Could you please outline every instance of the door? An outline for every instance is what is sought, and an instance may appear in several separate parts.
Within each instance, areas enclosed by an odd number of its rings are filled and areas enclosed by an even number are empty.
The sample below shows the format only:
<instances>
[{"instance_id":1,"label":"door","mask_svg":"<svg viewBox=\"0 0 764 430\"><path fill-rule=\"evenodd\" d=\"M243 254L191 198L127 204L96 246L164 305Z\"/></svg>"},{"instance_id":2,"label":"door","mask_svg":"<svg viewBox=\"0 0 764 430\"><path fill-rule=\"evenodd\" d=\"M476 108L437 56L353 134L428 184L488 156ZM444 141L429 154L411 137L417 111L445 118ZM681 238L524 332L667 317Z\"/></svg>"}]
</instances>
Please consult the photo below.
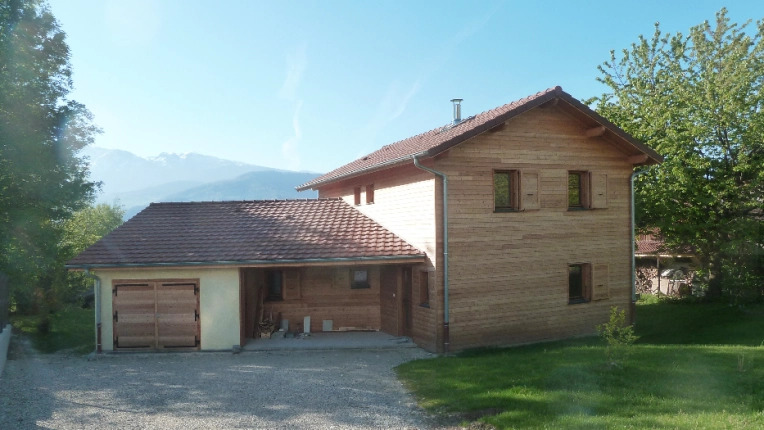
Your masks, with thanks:
<instances>
[{"instance_id":1,"label":"door","mask_svg":"<svg viewBox=\"0 0 764 430\"><path fill-rule=\"evenodd\" d=\"M179 281L137 281L115 282L113 288L113 333L115 349L154 349L177 348L198 348L200 344L199 321L199 285L197 280Z\"/></svg>"},{"instance_id":2,"label":"door","mask_svg":"<svg viewBox=\"0 0 764 430\"><path fill-rule=\"evenodd\" d=\"M401 335L412 337L413 319L413 309L412 307L413 303L412 284L413 286L412 277L412 268L403 268L402 271L402 313L401 311L402 320L400 325L401 329Z\"/></svg>"}]
</instances>

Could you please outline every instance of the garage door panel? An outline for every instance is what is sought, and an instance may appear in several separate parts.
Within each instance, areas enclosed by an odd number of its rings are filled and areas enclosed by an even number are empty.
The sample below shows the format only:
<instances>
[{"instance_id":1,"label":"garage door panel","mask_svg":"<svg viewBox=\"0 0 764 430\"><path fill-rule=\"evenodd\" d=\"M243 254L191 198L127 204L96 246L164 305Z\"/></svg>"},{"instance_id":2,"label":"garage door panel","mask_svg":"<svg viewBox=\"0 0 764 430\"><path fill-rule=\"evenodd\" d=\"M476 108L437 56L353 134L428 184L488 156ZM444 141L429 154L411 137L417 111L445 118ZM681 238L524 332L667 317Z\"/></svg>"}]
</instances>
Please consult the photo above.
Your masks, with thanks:
<instances>
[{"instance_id":1,"label":"garage door panel","mask_svg":"<svg viewBox=\"0 0 764 430\"><path fill-rule=\"evenodd\" d=\"M160 346L166 348L172 348L195 347L196 345L196 335L188 335L182 336L178 336L160 336Z\"/></svg>"},{"instance_id":2,"label":"garage door panel","mask_svg":"<svg viewBox=\"0 0 764 430\"><path fill-rule=\"evenodd\" d=\"M115 343L116 348L128 348L149 347L153 348L176 347L198 347L199 323L198 313L199 307L198 284L194 282L183 282L139 281L134 283L115 285L114 298L115 323L114 327Z\"/></svg>"},{"instance_id":3,"label":"garage door panel","mask_svg":"<svg viewBox=\"0 0 764 430\"><path fill-rule=\"evenodd\" d=\"M119 348L154 348L154 337L153 333L149 336L133 336L129 337L125 336L118 336L116 340L115 345Z\"/></svg>"}]
</instances>

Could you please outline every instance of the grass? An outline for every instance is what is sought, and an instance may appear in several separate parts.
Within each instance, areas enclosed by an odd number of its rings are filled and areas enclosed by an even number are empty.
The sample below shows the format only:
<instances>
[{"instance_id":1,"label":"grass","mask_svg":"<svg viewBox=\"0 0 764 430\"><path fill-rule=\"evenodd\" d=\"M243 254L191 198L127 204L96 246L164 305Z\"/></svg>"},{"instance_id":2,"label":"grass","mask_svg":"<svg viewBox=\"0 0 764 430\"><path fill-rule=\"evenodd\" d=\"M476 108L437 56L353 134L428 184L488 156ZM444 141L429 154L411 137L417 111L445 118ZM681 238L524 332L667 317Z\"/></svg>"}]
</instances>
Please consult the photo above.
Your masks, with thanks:
<instances>
[{"instance_id":1,"label":"grass","mask_svg":"<svg viewBox=\"0 0 764 430\"><path fill-rule=\"evenodd\" d=\"M658 302L649 298L638 303L636 334L641 336L634 348L634 353L622 370L606 367L603 343L597 337L511 348L467 351L457 356L409 362L396 368L398 375L415 394L423 407L434 412L476 418L500 428L572 428L576 429L617 428L676 428L755 429L764 427L764 306L732 307L719 304L689 304Z\"/></svg>"},{"instance_id":2,"label":"grass","mask_svg":"<svg viewBox=\"0 0 764 430\"><path fill-rule=\"evenodd\" d=\"M30 338L35 349L43 353L52 353L63 350L70 350L78 354L85 354L93 351L95 346L94 329L94 309L84 309L74 306L67 306L51 316L50 332L42 334L38 329L42 316L15 316L11 318L13 326Z\"/></svg>"}]
</instances>

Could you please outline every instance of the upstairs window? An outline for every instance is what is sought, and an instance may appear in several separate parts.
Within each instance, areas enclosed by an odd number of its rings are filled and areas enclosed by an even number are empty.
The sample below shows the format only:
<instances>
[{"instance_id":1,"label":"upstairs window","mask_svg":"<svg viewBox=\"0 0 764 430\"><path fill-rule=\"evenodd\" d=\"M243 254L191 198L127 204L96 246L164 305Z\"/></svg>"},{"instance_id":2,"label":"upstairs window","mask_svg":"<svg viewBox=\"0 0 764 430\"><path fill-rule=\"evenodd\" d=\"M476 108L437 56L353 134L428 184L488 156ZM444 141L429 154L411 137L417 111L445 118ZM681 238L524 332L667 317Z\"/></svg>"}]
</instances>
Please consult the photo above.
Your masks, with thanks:
<instances>
[{"instance_id":1,"label":"upstairs window","mask_svg":"<svg viewBox=\"0 0 764 430\"><path fill-rule=\"evenodd\" d=\"M354 190L354 204L357 206L361 205L361 187L355 187Z\"/></svg>"},{"instance_id":2,"label":"upstairs window","mask_svg":"<svg viewBox=\"0 0 764 430\"><path fill-rule=\"evenodd\" d=\"M568 173L568 209L586 209L590 208L589 189L589 172L575 171Z\"/></svg>"},{"instance_id":3,"label":"upstairs window","mask_svg":"<svg viewBox=\"0 0 764 430\"><path fill-rule=\"evenodd\" d=\"M519 175L517 170L510 170L508 171L494 171L494 208L495 212L500 212L515 211L519 210Z\"/></svg>"},{"instance_id":4,"label":"upstairs window","mask_svg":"<svg viewBox=\"0 0 764 430\"><path fill-rule=\"evenodd\" d=\"M375 185L371 184L366 186L366 204L373 204L374 202L374 186Z\"/></svg>"}]
</instances>

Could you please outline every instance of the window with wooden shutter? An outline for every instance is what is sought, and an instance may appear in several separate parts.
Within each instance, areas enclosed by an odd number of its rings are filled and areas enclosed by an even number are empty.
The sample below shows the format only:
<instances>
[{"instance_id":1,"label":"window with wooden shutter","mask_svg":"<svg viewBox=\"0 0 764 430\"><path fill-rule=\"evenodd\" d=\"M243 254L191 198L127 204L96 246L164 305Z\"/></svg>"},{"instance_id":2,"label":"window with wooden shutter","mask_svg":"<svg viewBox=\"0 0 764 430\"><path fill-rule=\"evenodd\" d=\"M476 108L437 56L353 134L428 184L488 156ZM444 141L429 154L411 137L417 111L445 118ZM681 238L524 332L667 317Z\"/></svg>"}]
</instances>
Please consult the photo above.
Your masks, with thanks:
<instances>
[{"instance_id":1,"label":"window with wooden shutter","mask_svg":"<svg viewBox=\"0 0 764 430\"><path fill-rule=\"evenodd\" d=\"M603 209L608 207L608 190L607 188L608 174L591 174L591 207L597 209Z\"/></svg>"},{"instance_id":2,"label":"window with wooden shutter","mask_svg":"<svg viewBox=\"0 0 764 430\"><path fill-rule=\"evenodd\" d=\"M494 171L493 180L494 178L494 212L507 212L519 210L519 200L518 196L519 190L519 175L517 170L511 170L507 171Z\"/></svg>"},{"instance_id":3,"label":"window with wooden shutter","mask_svg":"<svg viewBox=\"0 0 764 430\"><path fill-rule=\"evenodd\" d=\"M570 171L568 174L568 209L570 210L591 209L591 177L590 172L584 171Z\"/></svg>"},{"instance_id":4,"label":"window with wooden shutter","mask_svg":"<svg viewBox=\"0 0 764 430\"><path fill-rule=\"evenodd\" d=\"M591 300L592 287L591 289L592 281L591 264L586 263L568 264L568 279L569 283L568 287L569 293L569 304L587 303Z\"/></svg>"},{"instance_id":5,"label":"window with wooden shutter","mask_svg":"<svg viewBox=\"0 0 764 430\"><path fill-rule=\"evenodd\" d=\"M609 298L609 270L607 264L593 264L592 300L601 300Z\"/></svg>"},{"instance_id":6,"label":"window with wooden shutter","mask_svg":"<svg viewBox=\"0 0 764 430\"><path fill-rule=\"evenodd\" d=\"M371 184L366 186L366 204L373 204L374 202L374 186L375 185Z\"/></svg>"},{"instance_id":7,"label":"window with wooden shutter","mask_svg":"<svg viewBox=\"0 0 764 430\"><path fill-rule=\"evenodd\" d=\"M539 199L539 174L536 172L522 172L521 189L521 195L520 197L522 210L537 210L540 208Z\"/></svg>"},{"instance_id":8,"label":"window with wooden shutter","mask_svg":"<svg viewBox=\"0 0 764 430\"><path fill-rule=\"evenodd\" d=\"M361 205L361 188L360 186L354 188L354 205L359 206L357 205Z\"/></svg>"}]
</instances>

